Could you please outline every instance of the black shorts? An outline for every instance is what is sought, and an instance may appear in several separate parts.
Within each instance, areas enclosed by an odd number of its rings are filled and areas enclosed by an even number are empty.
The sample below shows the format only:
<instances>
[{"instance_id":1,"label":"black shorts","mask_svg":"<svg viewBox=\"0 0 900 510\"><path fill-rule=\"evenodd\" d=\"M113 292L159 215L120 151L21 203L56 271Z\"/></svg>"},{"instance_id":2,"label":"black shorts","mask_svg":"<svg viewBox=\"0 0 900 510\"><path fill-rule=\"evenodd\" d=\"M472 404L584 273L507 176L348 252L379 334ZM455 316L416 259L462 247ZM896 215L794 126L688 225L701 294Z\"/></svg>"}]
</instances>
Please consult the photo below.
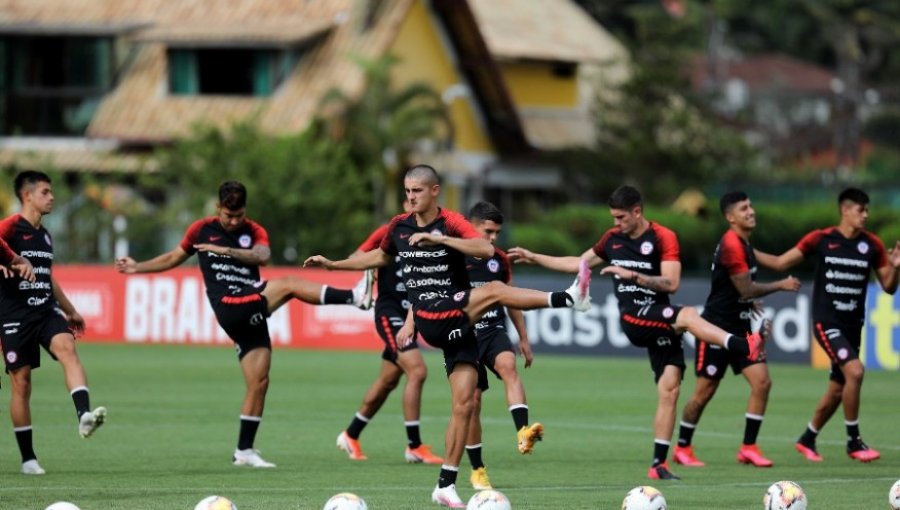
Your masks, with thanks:
<instances>
[{"instance_id":1,"label":"black shorts","mask_svg":"<svg viewBox=\"0 0 900 510\"><path fill-rule=\"evenodd\" d=\"M461 362L477 365L478 355L478 347L473 328L464 309L468 303L470 290L457 292L450 298L438 300L427 303L424 307L414 310L414 320L417 330L424 340L433 346L443 350L446 370L449 376L456 364Z\"/></svg>"},{"instance_id":2,"label":"black shorts","mask_svg":"<svg viewBox=\"0 0 900 510\"><path fill-rule=\"evenodd\" d=\"M398 353L419 348L415 334L412 341L409 345L398 347L396 339L397 334L404 324L408 313L406 310L399 306L380 306L376 305L374 316L375 320L376 331L385 344L385 348L382 352L382 359L396 364Z\"/></svg>"},{"instance_id":3,"label":"black shorts","mask_svg":"<svg viewBox=\"0 0 900 510\"><path fill-rule=\"evenodd\" d=\"M831 360L830 380L843 384L845 380L840 367L852 360L859 359L859 354L862 330L861 326L848 326L835 323L819 322L814 322L813 327L815 339Z\"/></svg>"},{"instance_id":4,"label":"black shorts","mask_svg":"<svg viewBox=\"0 0 900 510\"><path fill-rule=\"evenodd\" d=\"M501 378L494 368L495 361L498 355L503 352L508 352L515 353L506 329L501 327L492 327L481 332L476 329L476 338L478 343L479 357L479 381L478 388L485 392L489 387L487 372L489 369L499 380Z\"/></svg>"},{"instance_id":5,"label":"black shorts","mask_svg":"<svg viewBox=\"0 0 900 510\"><path fill-rule=\"evenodd\" d=\"M675 332L673 325L682 308L680 305L648 305L637 309L622 310L620 321L622 330L633 345L647 349L650 362L654 375L654 381L658 382L663 373L665 366L670 365L679 367L683 373L685 367L682 335Z\"/></svg>"},{"instance_id":6,"label":"black shorts","mask_svg":"<svg viewBox=\"0 0 900 510\"><path fill-rule=\"evenodd\" d=\"M749 360L747 356L698 339L695 351L695 373L697 377L702 377L713 380L721 380L724 376L729 365L735 375L741 374L743 370L752 365L766 362L765 352L755 361ZM737 337L745 336L752 330L749 321L739 327L732 325L728 327L704 317L708 321ZM744 331L742 334L737 331Z\"/></svg>"},{"instance_id":7,"label":"black shorts","mask_svg":"<svg viewBox=\"0 0 900 510\"><path fill-rule=\"evenodd\" d=\"M264 348L271 349L271 341L266 321L269 316L267 299L262 295L267 283L263 282L258 286L247 286L234 293L219 298L211 303L218 322L235 344L239 360L243 358L248 352L256 348Z\"/></svg>"},{"instance_id":8,"label":"black shorts","mask_svg":"<svg viewBox=\"0 0 900 510\"><path fill-rule=\"evenodd\" d=\"M6 371L14 370L24 366L29 366L33 369L40 367L40 347L42 347L50 354L52 358L56 359L50 351L51 339L58 334L64 333L73 334L65 317L60 310L54 308L42 317L19 321L12 319L7 319L0 321L0 341L6 365Z\"/></svg>"}]
</instances>

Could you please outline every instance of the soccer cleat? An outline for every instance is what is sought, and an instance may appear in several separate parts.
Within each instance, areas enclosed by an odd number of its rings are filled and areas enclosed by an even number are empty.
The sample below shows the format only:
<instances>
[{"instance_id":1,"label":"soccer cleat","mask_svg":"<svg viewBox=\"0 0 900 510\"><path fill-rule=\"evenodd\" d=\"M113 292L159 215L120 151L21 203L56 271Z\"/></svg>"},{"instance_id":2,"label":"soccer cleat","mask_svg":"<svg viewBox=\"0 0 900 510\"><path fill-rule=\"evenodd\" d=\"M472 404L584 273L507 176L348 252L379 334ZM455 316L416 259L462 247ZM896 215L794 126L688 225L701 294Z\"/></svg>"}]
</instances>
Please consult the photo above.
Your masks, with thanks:
<instances>
[{"instance_id":1,"label":"soccer cleat","mask_svg":"<svg viewBox=\"0 0 900 510\"><path fill-rule=\"evenodd\" d=\"M667 462L664 462L656 466L651 466L648 470L648 478L656 480L680 480L680 478L671 472Z\"/></svg>"},{"instance_id":2,"label":"soccer cleat","mask_svg":"<svg viewBox=\"0 0 900 510\"><path fill-rule=\"evenodd\" d=\"M352 460L367 460L367 456L364 455L357 439L350 438L346 431L342 431L337 438L336 443L338 448L348 453L349 458Z\"/></svg>"},{"instance_id":3,"label":"soccer cleat","mask_svg":"<svg viewBox=\"0 0 900 510\"><path fill-rule=\"evenodd\" d=\"M443 488L436 486L432 493L432 501L446 507L453 508L466 508L466 504L461 500L456 491L455 483Z\"/></svg>"},{"instance_id":4,"label":"soccer cleat","mask_svg":"<svg viewBox=\"0 0 900 510\"><path fill-rule=\"evenodd\" d=\"M82 438L89 438L105 421L107 411L105 407L97 407L92 411L83 413L79 420L79 433Z\"/></svg>"},{"instance_id":5,"label":"soccer cleat","mask_svg":"<svg viewBox=\"0 0 900 510\"><path fill-rule=\"evenodd\" d=\"M571 286L565 291L572 299L572 308L578 311L585 312L591 308L591 299L589 293L589 289L591 277L591 272L587 261L582 259L579 264L579 269L575 280Z\"/></svg>"},{"instance_id":6,"label":"soccer cleat","mask_svg":"<svg viewBox=\"0 0 900 510\"><path fill-rule=\"evenodd\" d=\"M22 463L21 472L27 475L43 475L47 472L40 466L36 459L32 459Z\"/></svg>"},{"instance_id":7,"label":"soccer cleat","mask_svg":"<svg viewBox=\"0 0 900 510\"><path fill-rule=\"evenodd\" d=\"M815 448L815 445L806 445L798 441L795 445L795 449L801 454L808 460L814 462L819 462L823 461L823 457L819 455Z\"/></svg>"},{"instance_id":8,"label":"soccer cleat","mask_svg":"<svg viewBox=\"0 0 900 510\"><path fill-rule=\"evenodd\" d=\"M535 424L523 426L517 433L518 445L518 451L522 454L528 454L532 453L535 442L543 440L544 426L540 423L533 423Z\"/></svg>"},{"instance_id":9,"label":"soccer cleat","mask_svg":"<svg viewBox=\"0 0 900 510\"><path fill-rule=\"evenodd\" d=\"M696 458L691 444L687 446L677 446L674 448L673 459L675 463L688 467L704 467L705 463Z\"/></svg>"},{"instance_id":10,"label":"soccer cleat","mask_svg":"<svg viewBox=\"0 0 900 510\"><path fill-rule=\"evenodd\" d=\"M413 448L407 447L405 451L405 458L408 463L443 464L443 459L432 452L429 445L421 444L419 447Z\"/></svg>"},{"instance_id":11,"label":"soccer cleat","mask_svg":"<svg viewBox=\"0 0 900 510\"><path fill-rule=\"evenodd\" d=\"M473 470L470 479L473 489L478 490L484 490L493 489L485 467L481 467Z\"/></svg>"},{"instance_id":12,"label":"soccer cleat","mask_svg":"<svg viewBox=\"0 0 900 510\"><path fill-rule=\"evenodd\" d=\"M847 451L849 457L864 463L871 462L880 458L880 454L878 451L871 448L860 439L856 439L848 442Z\"/></svg>"},{"instance_id":13,"label":"soccer cleat","mask_svg":"<svg viewBox=\"0 0 900 510\"><path fill-rule=\"evenodd\" d=\"M750 464L756 467L772 467L774 462L764 457L756 444L749 445L743 444L739 449L737 456L737 461L743 464Z\"/></svg>"},{"instance_id":14,"label":"soccer cleat","mask_svg":"<svg viewBox=\"0 0 900 510\"><path fill-rule=\"evenodd\" d=\"M367 310L371 308L373 304L373 285L375 277L375 271L371 269L365 271L363 276L357 283L352 290L353 298L353 305L363 310Z\"/></svg>"},{"instance_id":15,"label":"soccer cleat","mask_svg":"<svg viewBox=\"0 0 900 510\"><path fill-rule=\"evenodd\" d=\"M233 456L233 464L237 466L248 466L256 468L273 468L277 466L275 464L264 460L260 455L258 450L250 448L250 449L241 450L235 449Z\"/></svg>"}]
</instances>

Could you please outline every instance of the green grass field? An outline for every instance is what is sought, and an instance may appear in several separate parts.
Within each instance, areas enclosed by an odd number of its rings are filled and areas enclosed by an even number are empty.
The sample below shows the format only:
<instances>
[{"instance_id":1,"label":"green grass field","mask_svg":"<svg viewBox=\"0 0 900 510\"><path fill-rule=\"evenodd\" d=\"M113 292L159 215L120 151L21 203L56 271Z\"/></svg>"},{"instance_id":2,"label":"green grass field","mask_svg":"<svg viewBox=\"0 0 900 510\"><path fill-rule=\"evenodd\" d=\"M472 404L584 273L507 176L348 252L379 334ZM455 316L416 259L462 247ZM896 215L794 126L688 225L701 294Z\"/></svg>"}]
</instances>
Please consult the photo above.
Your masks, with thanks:
<instances>
[{"instance_id":1,"label":"green grass field","mask_svg":"<svg viewBox=\"0 0 900 510\"><path fill-rule=\"evenodd\" d=\"M231 498L241 510L319 509L334 492L351 491L363 496L372 510L438 508L429 501L438 471L437 466L407 465L403 458L405 438L398 394L393 396L361 436L368 462L352 462L335 448L335 437L348 423L379 366L377 353L276 351L267 410L256 443L266 459L279 464L276 470L256 470L231 466L230 456L235 444L243 386L233 352L228 348L83 344L79 349L90 376L93 404L109 407L108 424L89 440L78 438L73 409L58 366L48 360L34 375L33 407L36 451L47 475L33 478L19 474L20 460L8 418L0 427L0 509L41 510L55 500L73 501L84 510L190 509L205 496L217 493ZM540 356L524 375L533 420L544 422L547 434L531 456L520 456L515 449L515 436L499 381L492 380L493 389L485 395L484 430L485 460L494 485L508 495L515 509L619 509L627 489L650 482L644 478L651 453L651 421L656 395L645 359L598 359ZM672 468L684 478L679 482L657 482L672 510L759 509L766 486L782 478L796 481L807 491L811 510L874 510L887 508L887 491L900 474L898 374L869 372L864 390L862 429L865 439L884 454L881 460L868 466L856 463L845 456L843 419L833 420L820 436L821 465L805 462L792 448L825 384L826 373L803 367L776 365L772 367L774 389L759 443L776 467L763 470L737 464L733 456L742 437L746 382L730 376L709 408L694 439L699 456L708 463L706 468ZM443 434L448 414L449 392L438 355L427 354L430 373L423 402L422 438L443 452ZM464 500L474 493L468 484L469 469L465 457L458 486ZM693 388L694 376L687 376L681 403ZM0 390L0 405L8 406L9 389Z\"/></svg>"}]
</instances>

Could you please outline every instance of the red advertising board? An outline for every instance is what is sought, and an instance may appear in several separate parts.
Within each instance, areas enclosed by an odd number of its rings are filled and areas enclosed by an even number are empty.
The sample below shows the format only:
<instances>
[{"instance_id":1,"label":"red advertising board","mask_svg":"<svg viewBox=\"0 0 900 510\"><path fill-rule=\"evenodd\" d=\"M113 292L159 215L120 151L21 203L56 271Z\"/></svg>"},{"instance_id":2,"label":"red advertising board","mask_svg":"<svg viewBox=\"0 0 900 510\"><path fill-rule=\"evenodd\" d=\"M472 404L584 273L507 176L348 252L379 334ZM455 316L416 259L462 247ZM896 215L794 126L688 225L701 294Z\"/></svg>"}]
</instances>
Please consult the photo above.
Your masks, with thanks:
<instances>
[{"instance_id":1,"label":"red advertising board","mask_svg":"<svg viewBox=\"0 0 900 510\"><path fill-rule=\"evenodd\" d=\"M88 325L83 341L112 342L191 344L232 344L218 325L207 300L201 275L198 267L181 267L163 273L130 275L119 274L112 267L65 265L56 265L53 274ZM375 332L372 311L363 311L348 305L314 306L293 300L276 312L268 321L273 346L283 347L380 350L383 345ZM360 277L361 273L331 272L322 270L283 268L262 268L262 276L266 279L287 275L299 276L309 280L344 288L352 287Z\"/></svg>"}]
</instances>

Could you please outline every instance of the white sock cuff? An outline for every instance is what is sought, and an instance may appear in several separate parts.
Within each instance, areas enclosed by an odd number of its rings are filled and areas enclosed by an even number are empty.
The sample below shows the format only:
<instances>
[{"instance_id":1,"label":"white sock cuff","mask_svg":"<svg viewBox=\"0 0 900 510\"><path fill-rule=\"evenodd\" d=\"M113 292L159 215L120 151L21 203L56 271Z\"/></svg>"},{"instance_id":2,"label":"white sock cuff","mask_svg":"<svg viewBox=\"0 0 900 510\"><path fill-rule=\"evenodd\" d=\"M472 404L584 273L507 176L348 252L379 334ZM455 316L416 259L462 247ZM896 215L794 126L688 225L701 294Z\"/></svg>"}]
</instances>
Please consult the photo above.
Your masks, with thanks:
<instances>
[{"instance_id":1,"label":"white sock cuff","mask_svg":"<svg viewBox=\"0 0 900 510\"><path fill-rule=\"evenodd\" d=\"M812 432L816 434L820 433L819 432L819 430L815 428L811 422L809 422L808 425L808 429Z\"/></svg>"},{"instance_id":2,"label":"white sock cuff","mask_svg":"<svg viewBox=\"0 0 900 510\"><path fill-rule=\"evenodd\" d=\"M441 465L441 469L453 472L457 472L459 471L459 467L457 466L453 466L445 464Z\"/></svg>"},{"instance_id":3,"label":"white sock cuff","mask_svg":"<svg viewBox=\"0 0 900 510\"><path fill-rule=\"evenodd\" d=\"M520 408L528 409L528 405L526 404L513 404L508 407L509 412L510 411Z\"/></svg>"},{"instance_id":4,"label":"white sock cuff","mask_svg":"<svg viewBox=\"0 0 900 510\"><path fill-rule=\"evenodd\" d=\"M30 425L26 426L18 427L14 427L14 432L22 432L30 430L32 430L32 426Z\"/></svg>"},{"instance_id":5,"label":"white sock cuff","mask_svg":"<svg viewBox=\"0 0 900 510\"><path fill-rule=\"evenodd\" d=\"M322 285L320 292L320 296L319 301L320 299L320 304L325 304L325 297L326 289L329 287L326 285Z\"/></svg>"},{"instance_id":6,"label":"white sock cuff","mask_svg":"<svg viewBox=\"0 0 900 510\"><path fill-rule=\"evenodd\" d=\"M745 416L746 418L755 420L759 421L763 421L764 417L764 416L751 413L746 413Z\"/></svg>"},{"instance_id":7,"label":"white sock cuff","mask_svg":"<svg viewBox=\"0 0 900 510\"><path fill-rule=\"evenodd\" d=\"M548 308L552 308L553 307L552 298L552 294L553 293L549 292L547 294L547 300Z\"/></svg>"},{"instance_id":8,"label":"white sock cuff","mask_svg":"<svg viewBox=\"0 0 900 510\"><path fill-rule=\"evenodd\" d=\"M469 445L465 445L465 447L467 450L474 449L478 449L482 448L482 443L477 443L479 444Z\"/></svg>"},{"instance_id":9,"label":"white sock cuff","mask_svg":"<svg viewBox=\"0 0 900 510\"><path fill-rule=\"evenodd\" d=\"M261 422L261 417L259 416L254 416L240 414L240 418L243 422L244 420L249 421Z\"/></svg>"},{"instance_id":10,"label":"white sock cuff","mask_svg":"<svg viewBox=\"0 0 900 510\"><path fill-rule=\"evenodd\" d=\"M418 420L413 420L411 421L404 421L404 425L408 427L409 426L418 426L420 425L420 421Z\"/></svg>"},{"instance_id":11,"label":"white sock cuff","mask_svg":"<svg viewBox=\"0 0 900 510\"><path fill-rule=\"evenodd\" d=\"M681 421L680 424L681 427L684 427L690 429L695 429L696 427L696 423L690 423L683 421Z\"/></svg>"},{"instance_id":12,"label":"white sock cuff","mask_svg":"<svg viewBox=\"0 0 900 510\"><path fill-rule=\"evenodd\" d=\"M74 388L70 391L70 395L72 395L76 392L81 391L88 391L89 393L89 390L87 386L79 386L75 388Z\"/></svg>"},{"instance_id":13,"label":"white sock cuff","mask_svg":"<svg viewBox=\"0 0 900 510\"><path fill-rule=\"evenodd\" d=\"M366 423L369 423L370 419L370 418L363 416L358 411L355 415L356 418Z\"/></svg>"},{"instance_id":14,"label":"white sock cuff","mask_svg":"<svg viewBox=\"0 0 900 510\"><path fill-rule=\"evenodd\" d=\"M850 426L854 426L859 424L859 419L853 421L849 421L845 420L845 425Z\"/></svg>"},{"instance_id":15,"label":"white sock cuff","mask_svg":"<svg viewBox=\"0 0 900 510\"><path fill-rule=\"evenodd\" d=\"M654 438L654 443L663 445L667 446L671 446L671 441L666 439Z\"/></svg>"}]
</instances>

